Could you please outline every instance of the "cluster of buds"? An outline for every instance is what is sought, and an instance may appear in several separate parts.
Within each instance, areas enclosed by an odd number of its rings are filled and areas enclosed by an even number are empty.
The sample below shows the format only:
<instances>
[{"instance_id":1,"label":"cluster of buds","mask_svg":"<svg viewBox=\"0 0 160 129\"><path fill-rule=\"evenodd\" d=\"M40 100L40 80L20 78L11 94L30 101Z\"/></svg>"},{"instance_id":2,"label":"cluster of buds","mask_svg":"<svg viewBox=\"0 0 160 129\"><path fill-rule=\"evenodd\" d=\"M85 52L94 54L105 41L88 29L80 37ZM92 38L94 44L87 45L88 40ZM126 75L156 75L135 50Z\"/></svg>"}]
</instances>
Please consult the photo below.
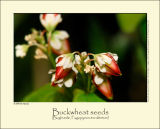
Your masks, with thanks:
<instances>
[{"instance_id":1,"label":"cluster of buds","mask_svg":"<svg viewBox=\"0 0 160 129\"><path fill-rule=\"evenodd\" d=\"M45 30L41 31L37 31L36 29L32 29L32 33L25 36L25 40L27 41L27 44L19 44L15 47L16 51L16 57L21 57L21 58L25 57L28 50L31 46L36 46L35 56L35 59L48 59L49 48L51 48L52 53L59 55L63 54L68 53L70 52L69 39L68 41L69 35L66 31L62 30L55 30L57 25L62 21L62 18L60 14L40 14L40 21L43 26L44 26Z\"/></svg>"},{"instance_id":2,"label":"cluster of buds","mask_svg":"<svg viewBox=\"0 0 160 129\"><path fill-rule=\"evenodd\" d=\"M56 69L53 74L52 76L51 83L52 86L57 86L62 87L63 85L67 87L71 87L75 81L77 76L78 72L82 70L82 66L85 61L89 60L88 56L85 56L88 54L85 52L80 53L76 52L71 53L65 54L64 54L60 56L59 55L56 59Z\"/></svg>"},{"instance_id":3,"label":"cluster of buds","mask_svg":"<svg viewBox=\"0 0 160 129\"><path fill-rule=\"evenodd\" d=\"M112 75L116 76L120 76L121 72L117 63L118 59L118 58L117 54L114 54L109 52L105 53L95 54L85 52L79 53L81 52L76 52L70 53L69 39L69 35L66 31L62 30L56 30L57 25L62 22L62 19L61 14L40 14L40 21L43 26L46 29L42 31L37 31L36 29L32 29L32 33L28 35L25 36L25 40L27 41L27 44L18 45L15 47L16 51L16 56L22 58L27 55L26 54L30 46L36 46L35 55L35 59L50 59L51 62L56 69L48 72L52 74L51 85L53 86L57 86L62 87L63 85L66 87L72 87L75 81L76 81L77 75L79 73L83 76L88 75L88 77L92 78L92 81L90 80L101 93L109 99L113 99L112 87L111 89L111 84L108 78ZM59 55L58 56L54 62L54 60L53 53L57 55ZM91 62L93 61L94 63Z\"/></svg>"},{"instance_id":4,"label":"cluster of buds","mask_svg":"<svg viewBox=\"0 0 160 129\"><path fill-rule=\"evenodd\" d=\"M94 62L96 69L92 74L92 80L94 84L101 93L109 99L112 100L113 98L113 94L111 84L108 78L108 77L112 75L117 76L121 76L122 74L117 63L118 59L118 58L117 54L113 54L109 52L107 53L94 54L95 64Z\"/></svg>"},{"instance_id":5,"label":"cluster of buds","mask_svg":"<svg viewBox=\"0 0 160 129\"><path fill-rule=\"evenodd\" d=\"M62 87L63 85L67 87L71 87L75 81L78 73L85 73L90 75L91 77L92 75L92 82L97 88L101 93L109 99L113 99L113 95L110 81L109 81L108 77L112 75L116 76L120 76L121 74L119 67L117 63L118 58L117 54L107 53L94 54L90 53L87 54L86 52L78 53L80 52L72 52L74 53L65 54L58 57L57 56L56 63L56 67L55 72L52 76L51 83L52 86L57 86ZM91 65L90 61L94 61L94 65ZM90 55L94 56L93 57L93 59L90 59Z\"/></svg>"},{"instance_id":6,"label":"cluster of buds","mask_svg":"<svg viewBox=\"0 0 160 129\"><path fill-rule=\"evenodd\" d=\"M48 33L48 44L51 48L53 53L55 53L57 55L66 54L64 53L69 53L70 51L69 40L68 42L69 35L66 31L62 30L55 30L56 26L60 23L62 22L61 14L41 14L40 17L41 24L44 26Z\"/></svg>"}]
</instances>

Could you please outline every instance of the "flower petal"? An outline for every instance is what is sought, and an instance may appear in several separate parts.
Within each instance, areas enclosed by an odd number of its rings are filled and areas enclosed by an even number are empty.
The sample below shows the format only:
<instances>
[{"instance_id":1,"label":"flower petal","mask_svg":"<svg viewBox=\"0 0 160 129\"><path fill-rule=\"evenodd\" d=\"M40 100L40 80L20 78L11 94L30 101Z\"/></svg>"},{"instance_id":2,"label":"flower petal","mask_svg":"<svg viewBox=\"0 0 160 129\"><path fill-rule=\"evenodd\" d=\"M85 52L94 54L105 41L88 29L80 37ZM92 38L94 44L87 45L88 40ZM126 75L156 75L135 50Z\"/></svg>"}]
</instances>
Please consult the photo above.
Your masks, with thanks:
<instances>
[{"instance_id":1,"label":"flower petal","mask_svg":"<svg viewBox=\"0 0 160 129\"><path fill-rule=\"evenodd\" d=\"M95 81L96 85L98 85L102 84L104 80L103 77L99 76L98 75L97 73L94 78L94 83Z\"/></svg>"},{"instance_id":2,"label":"flower petal","mask_svg":"<svg viewBox=\"0 0 160 129\"><path fill-rule=\"evenodd\" d=\"M58 63L63 59L64 55L61 55L56 58L56 63Z\"/></svg>"},{"instance_id":3,"label":"flower petal","mask_svg":"<svg viewBox=\"0 0 160 129\"><path fill-rule=\"evenodd\" d=\"M62 42L62 46L61 50L60 50L56 53L59 53L57 55L69 53L71 52L70 47L70 45L68 39L63 40L60 42Z\"/></svg>"},{"instance_id":4,"label":"flower petal","mask_svg":"<svg viewBox=\"0 0 160 129\"><path fill-rule=\"evenodd\" d=\"M58 83L62 83L63 81L63 79L64 78L60 79L57 81L55 82Z\"/></svg>"},{"instance_id":5,"label":"flower petal","mask_svg":"<svg viewBox=\"0 0 160 129\"><path fill-rule=\"evenodd\" d=\"M69 38L69 34L65 31L63 30L59 30L61 31L55 31L54 35L55 37L56 38L62 40L67 39L65 38Z\"/></svg>"},{"instance_id":6,"label":"flower petal","mask_svg":"<svg viewBox=\"0 0 160 129\"><path fill-rule=\"evenodd\" d=\"M63 65L63 69L72 68L73 63L70 57L66 57L65 60L64 64Z\"/></svg>"},{"instance_id":7,"label":"flower petal","mask_svg":"<svg viewBox=\"0 0 160 129\"><path fill-rule=\"evenodd\" d=\"M71 87L73 84L73 78L68 78L68 79L64 81L64 85L67 87Z\"/></svg>"},{"instance_id":8,"label":"flower petal","mask_svg":"<svg viewBox=\"0 0 160 129\"><path fill-rule=\"evenodd\" d=\"M97 56L97 63L101 66L105 64L104 59L103 60L102 56Z\"/></svg>"},{"instance_id":9,"label":"flower petal","mask_svg":"<svg viewBox=\"0 0 160 129\"><path fill-rule=\"evenodd\" d=\"M59 66L57 67L56 68L55 79L56 81L65 77L66 77L71 70L72 69L65 69L64 71L63 66Z\"/></svg>"},{"instance_id":10,"label":"flower petal","mask_svg":"<svg viewBox=\"0 0 160 129\"><path fill-rule=\"evenodd\" d=\"M88 56L87 55L87 52L85 51L83 52L81 52L81 56L84 57Z\"/></svg>"},{"instance_id":11,"label":"flower petal","mask_svg":"<svg viewBox=\"0 0 160 129\"><path fill-rule=\"evenodd\" d=\"M55 80L55 74L53 74L51 80L51 82L54 82Z\"/></svg>"},{"instance_id":12,"label":"flower petal","mask_svg":"<svg viewBox=\"0 0 160 129\"><path fill-rule=\"evenodd\" d=\"M98 70L103 73L106 73L107 71L106 66L105 65L101 66L97 65L99 64L95 62L95 65Z\"/></svg>"},{"instance_id":13,"label":"flower petal","mask_svg":"<svg viewBox=\"0 0 160 129\"><path fill-rule=\"evenodd\" d=\"M112 60L113 59L103 54L101 55L103 59L103 60L105 63L110 64Z\"/></svg>"},{"instance_id":14,"label":"flower petal","mask_svg":"<svg viewBox=\"0 0 160 129\"><path fill-rule=\"evenodd\" d=\"M58 39L53 39L55 40L51 40L50 43L51 47L52 47L57 50L60 50L62 46L62 42Z\"/></svg>"},{"instance_id":15,"label":"flower petal","mask_svg":"<svg viewBox=\"0 0 160 129\"><path fill-rule=\"evenodd\" d=\"M65 60L65 56L64 58L60 58L60 62L59 59L56 65L56 67L61 66L63 66L65 62L66 58Z\"/></svg>"},{"instance_id":16,"label":"flower petal","mask_svg":"<svg viewBox=\"0 0 160 129\"><path fill-rule=\"evenodd\" d=\"M63 83L56 84L60 87L64 86L63 85Z\"/></svg>"},{"instance_id":17,"label":"flower petal","mask_svg":"<svg viewBox=\"0 0 160 129\"><path fill-rule=\"evenodd\" d=\"M81 59L79 55L75 55L75 64L80 64Z\"/></svg>"},{"instance_id":18,"label":"flower petal","mask_svg":"<svg viewBox=\"0 0 160 129\"><path fill-rule=\"evenodd\" d=\"M78 71L77 68L73 65L72 68L72 69L77 75Z\"/></svg>"}]
</instances>

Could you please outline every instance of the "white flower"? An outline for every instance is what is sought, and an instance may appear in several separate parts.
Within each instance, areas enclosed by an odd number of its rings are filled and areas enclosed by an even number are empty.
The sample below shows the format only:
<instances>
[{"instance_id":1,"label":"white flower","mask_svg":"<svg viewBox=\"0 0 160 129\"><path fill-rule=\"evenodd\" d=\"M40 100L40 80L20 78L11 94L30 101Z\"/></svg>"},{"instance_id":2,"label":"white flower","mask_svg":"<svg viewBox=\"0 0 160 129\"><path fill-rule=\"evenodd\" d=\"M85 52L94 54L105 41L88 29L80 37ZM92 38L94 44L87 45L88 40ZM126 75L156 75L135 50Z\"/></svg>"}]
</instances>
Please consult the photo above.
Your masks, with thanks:
<instances>
[{"instance_id":1,"label":"white flower","mask_svg":"<svg viewBox=\"0 0 160 129\"><path fill-rule=\"evenodd\" d=\"M104 80L103 77L98 74L96 74L94 78L94 82L98 85L102 84Z\"/></svg>"},{"instance_id":2,"label":"white flower","mask_svg":"<svg viewBox=\"0 0 160 129\"><path fill-rule=\"evenodd\" d=\"M92 65L93 66L88 65L86 65L84 70L86 74L87 73L91 72L96 68Z\"/></svg>"},{"instance_id":3,"label":"white flower","mask_svg":"<svg viewBox=\"0 0 160 129\"><path fill-rule=\"evenodd\" d=\"M79 73L78 72L77 68L75 66L75 61L76 63L74 56L74 54L72 53L68 53L70 54L64 54L60 56L59 55L56 59L56 71L57 69L56 76L57 81L59 77L60 78L63 78L63 75L68 76L69 73L72 72L75 74Z\"/></svg>"},{"instance_id":4,"label":"white flower","mask_svg":"<svg viewBox=\"0 0 160 129\"><path fill-rule=\"evenodd\" d=\"M36 39L39 35L40 37L40 32L36 31L38 30L32 29L32 33L27 35L25 35L24 39L27 41L30 46L37 44L37 39Z\"/></svg>"},{"instance_id":5,"label":"white flower","mask_svg":"<svg viewBox=\"0 0 160 129\"><path fill-rule=\"evenodd\" d=\"M69 38L69 34L65 31L63 30L59 30L54 32L54 37L58 39L63 40Z\"/></svg>"},{"instance_id":6,"label":"white flower","mask_svg":"<svg viewBox=\"0 0 160 129\"><path fill-rule=\"evenodd\" d=\"M71 69L76 73L78 73L78 71L75 67L75 64L80 64L80 62L81 60L79 55L75 55L75 58L72 56L74 56L71 52L71 54L64 54L60 56L59 55L56 59L56 64L57 62L56 67L61 66L63 66L63 69ZM58 62L59 58L62 58L61 61Z\"/></svg>"},{"instance_id":7,"label":"white flower","mask_svg":"<svg viewBox=\"0 0 160 129\"><path fill-rule=\"evenodd\" d=\"M62 20L61 15L59 14L41 14L40 17L41 24L49 31L52 31Z\"/></svg>"},{"instance_id":8,"label":"white flower","mask_svg":"<svg viewBox=\"0 0 160 129\"><path fill-rule=\"evenodd\" d=\"M35 59L47 59L49 58L45 55L47 54L44 54L44 53L41 49L37 48L35 52L35 57L34 55Z\"/></svg>"},{"instance_id":9,"label":"white flower","mask_svg":"<svg viewBox=\"0 0 160 129\"><path fill-rule=\"evenodd\" d=\"M79 63L80 58L77 54L77 57L75 54L75 58L73 61L73 54L64 54L62 55L57 57L56 60L56 64L57 62L56 67L61 66L63 66L63 69L71 69L76 73L78 73L78 71L75 67L75 64ZM59 57L60 58L62 58L61 61L58 62Z\"/></svg>"},{"instance_id":10,"label":"white flower","mask_svg":"<svg viewBox=\"0 0 160 129\"><path fill-rule=\"evenodd\" d=\"M63 83L61 83L55 82L55 74L53 74L51 80L52 86L59 85L57 86L62 87L63 85ZM63 79L62 80L63 82Z\"/></svg>"},{"instance_id":11,"label":"white flower","mask_svg":"<svg viewBox=\"0 0 160 129\"><path fill-rule=\"evenodd\" d=\"M95 65L98 69L100 72L105 73L107 72L107 69L106 64L111 64L112 60L112 58L107 56L106 53L99 53L101 54L97 54L95 57L96 61L95 60Z\"/></svg>"},{"instance_id":12,"label":"white flower","mask_svg":"<svg viewBox=\"0 0 160 129\"><path fill-rule=\"evenodd\" d=\"M73 64L73 62L72 55L70 54L64 54L64 55L57 57L56 61L57 60L58 60L59 57L62 57L62 60L57 63L56 66L56 67L61 66L63 66L63 69L72 68Z\"/></svg>"},{"instance_id":13,"label":"white flower","mask_svg":"<svg viewBox=\"0 0 160 129\"><path fill-rule=\"evenodd\" d=\"M94 55L95 63L95 65L98 70L99 71L107 75L111 75L120 76L121 74L121 72L117 63L118 58L117 54L114 54L109 52L107 53L102 53Z\"/></svg>"},{"instance_id":14,"label":"white flower","mask_svg":"<svg viewBox=\"0 0 160 129\"><path fill-rule=\"evenodd\" d=\"M107 63L107 64L111 64L112 58L109 57L103 53L100 54L99 53L96 57L96 60L99 65L101 66Z\"/></svg>"},{"instance_id":15,"label":"white flower","mask_svg":"<svg viewBox=\"0 0 160 129\"><path fill-rule=\"evenodd\" d=\"M52 36L50 43L51 47L57 50L59 50L63 47L64 43L63 45L64 42L63 41L67 39L68 37L69 39L69 34L65 31L61 30L63 31L55 31Z\"/></svg>"},{"instance_id":16,"label":"white flower","mask_svg":"<svg viewBox=\"0 0 160 129\"><path fill-rule=\"evenodd\" d=\"M52 86L56 86L56 85L60 87L64 86L63 85L68 88L71 87L72 87L72 86L74 82L74 76L69 76L68 78L66 77L63 79L57 80L56 82L55 78L55 74L53 74L51 80Z\"/></svg>"},{"instance_id":17,"label":"white flower","mask_svg":"<svg viewBox=\"0 0 160 129\"><path fill-rule=\"evenodd\" d=\"M95 62L95 66L99 69L100 72L105 73L107 72L107 67L106 69L105 65L101 66L97 65L99 64Z\"/></svg>"},{"instance_id":18,"label":"white flower","mask_svg":"<svg viewBox=\"0 0 160 129\"><path fill-rule=\"evenodd\" d=\"M60 50L62 46L62 42L58 39L57 38L53 39L50 41L51 48L52 47L57 50Z\"/></svg>"},{"instance_id":19,"label":"white flower","mask_svg":"<svg viewBox=\"0 0 160 129\"><path fill-rule=\"evenodd\" d=\"M84 61L85 62L86 62L91 59L89 57L88 55Z\"/></svg>"},{"instance_id":20,"label":"white flower","mask_svg":"<svg viewBox=\"0 0 160 129\"><path fill-rule=\"evenodd\" d=\"M32 35L31 34L27 34L29 35L26 35L24 39L27 41L31 40L32 39Z\"/></svg>"},{"instance_id":21,"label":"white flower","mask_svg":"<svg viewBox=\"0 0 160 129\"><path fill-rule=\"evenodd\" d=\"M79 55L75 55L74 61L73 62L72 69L77 75L78 71L77 68L74 66L81 63L80 62L81 60Z\"/></svg>"},{"instance_id":22,"label":"white flower","mask_svg":"<svg viewBox=\"0 0 160 129\"><path fill-rule=\"evenodd\" d=\"M85 62L86 62L90 59L88 55L87 56L87 52L83 51L85 52L81 52L81 56L84 61Z\"/></svg>"},{"instance_id":23,"label":"white flower","mask_svg":"<svg viewBox=\"0 0 160 129\"><path fill-rule=\"evenodd\" d=\"M104 74L103 76L100 72L99 74L96 70L92 73L93 78L91 79L93 79L93 83L97 86L99 86L105 81Z\"/></svg>"},{"instance_id":24,"label":"white flower","mask_svg":"<svg viewBox=\"0 0 160 129\"><path fill-rule=\"evenodd\" d=\"M81 52L81 55L82 57L86 57L87 56L87 52L83 51L85 52Z\"/></svg>"},{"instance_id":25,"label":"white flower","mask_svg":"<svg viewBox=\"0 0 160 129\"><path fill-rule=\"evenodd\" d=\"M15 50L16 48L16 57L21 57L22 59L25 55L26 57L27 50L28 52L29 45L22 44L24 45L16 45Z\"/></svg>"},{"instance_id":26,"label":"white flower","mask_svg":"<svg viewBox=\"0 0 160 129\"><path fill-rule=\"evenodd\" d=\"M71 87L73 84L73 78L68 78L68 79L64 81L64 85L67 87Z\"/></svg>"},{"instance_id":27,"label":"white flower","mask_svg":"<svg viewBox=\"0 0 160 129\"><path fill-rule=\"evenodd\" d=\"M75 64L80 64L81 60L80 56L79 55L75 55Z\"/></svg>"},{"instance_id":28,"label":"white flower","mask_svg":"<svg viewBox=\"0 0 160 129\"><path fill-rule=\"evenodd\" d=\"M114 53L108 52L114 59L116 61L118 61L118 55Z\"/></svg>"}]
</instances>

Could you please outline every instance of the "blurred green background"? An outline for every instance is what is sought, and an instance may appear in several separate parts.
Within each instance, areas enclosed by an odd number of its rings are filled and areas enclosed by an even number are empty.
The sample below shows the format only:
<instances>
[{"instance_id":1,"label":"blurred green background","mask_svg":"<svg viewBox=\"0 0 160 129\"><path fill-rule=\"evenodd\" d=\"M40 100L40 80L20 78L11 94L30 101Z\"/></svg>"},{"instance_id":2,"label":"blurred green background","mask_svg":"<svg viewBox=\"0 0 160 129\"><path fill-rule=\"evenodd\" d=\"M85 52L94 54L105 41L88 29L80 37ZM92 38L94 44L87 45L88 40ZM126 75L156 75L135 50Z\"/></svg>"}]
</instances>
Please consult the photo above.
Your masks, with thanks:
<instances>
[{"instance_id":1,"label":"blurred green background","mask_svg":"<svg viewBox=\"0 0 160 129\"><path fill-rule=\"evenodd\" d=\"M58 25L57 29L62 30L66 30L70 35L69 39L72 51L85 51L95 53L108 52L117 53L119 57L118 63L120 68L123 75L120 77L112 77L111 80L114 96L114 102L147 102L147 14L103 14L62 14L63 22ZM38 89L42 86L49 83L51 77L48 73L48 71L51 67L47 60L35 60L33 56L35 48L30 48L27 55L24 59L16 58L14 53L14 101L16 102L21 101L29 94ZM25 35L31 33L31 28L35 28L38 30L42 30L44 29L40 23L39 18L39 14L14 14L14 45L21 44L25 43L24 38ZM106 99L97 90L96 93L100 98ZM49 92L53 89L42 89L44 91ZM37 93L43 96L45 93Z\"/></svg>"}]
</instances>

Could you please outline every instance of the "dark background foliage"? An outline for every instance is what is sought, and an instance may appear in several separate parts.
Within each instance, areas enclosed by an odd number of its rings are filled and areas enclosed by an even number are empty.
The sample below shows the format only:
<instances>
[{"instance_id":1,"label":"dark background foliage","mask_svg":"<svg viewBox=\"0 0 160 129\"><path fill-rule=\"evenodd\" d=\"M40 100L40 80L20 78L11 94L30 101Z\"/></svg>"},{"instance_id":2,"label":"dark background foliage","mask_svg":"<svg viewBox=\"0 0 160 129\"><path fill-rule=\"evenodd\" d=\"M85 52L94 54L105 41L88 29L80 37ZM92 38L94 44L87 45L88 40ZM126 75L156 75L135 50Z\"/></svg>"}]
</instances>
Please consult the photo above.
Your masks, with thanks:
<instances>
[{"instance_id":1,"label":"dark background foliage","mask_svg":"<svg viewBox=\"0 0 160 129\"><path fill-rule=\"evenodd\" d=\"M70 37L69 39L72 51L85 51L95 53L108 52L117 53L119 57L118 63L120 68L123 75L120 77L112 77L111 80L114 96L114 102L146 102L147 100L147 61L147 14L62 14L63 22L58 25L57 29L61 30L65 30L69 33ZM36 60L33 58L34 52L34 48L31 48L27 55L24 59L16 58L14 55L14 101L20 101L31 92L36 90L45 84L49 83L51 78L48 74L48 71L51 67L49 63L45 60ZM38 30L42 30L44 29L40 23L39 18L39 14L14 14L14 45L21 44L25 43L24 38L25 35L30 33L31 28L35 28ZM97 90L96 93L101 98L106 99Z\"/></svg>"}]
</instances>

